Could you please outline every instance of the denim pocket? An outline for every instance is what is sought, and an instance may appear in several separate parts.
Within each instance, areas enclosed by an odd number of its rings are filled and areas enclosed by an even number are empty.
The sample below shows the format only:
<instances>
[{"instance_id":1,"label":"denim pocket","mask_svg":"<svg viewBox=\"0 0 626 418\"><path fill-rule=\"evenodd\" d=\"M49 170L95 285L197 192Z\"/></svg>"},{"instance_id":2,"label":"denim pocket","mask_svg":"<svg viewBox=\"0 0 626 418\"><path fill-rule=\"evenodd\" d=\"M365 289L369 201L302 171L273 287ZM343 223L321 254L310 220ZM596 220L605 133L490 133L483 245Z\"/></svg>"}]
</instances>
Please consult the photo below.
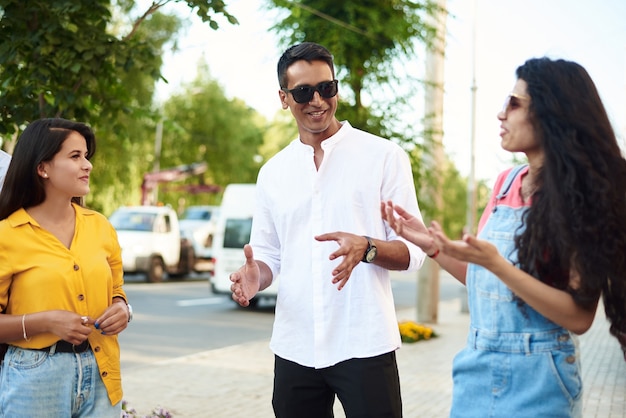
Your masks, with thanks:
<instances>
[{"instance_id":1,"label":"denim pocket","mask_svg":"<svg viewBox=\"0 0 626 418\"><path fill-rule=\"evenodd\" d=\"M33 369L42 365L50 354L46 351L32 350L28 350L15 347L9 347L5 360L5 366L19 370Z\"/></svg>"},{"instance_id":2,"label":"denim pocket","mask_svg":"<svg viewBox=\"0 0 626 418\"><path fill-rule=\"evenodd\" d=\"M573 402L579 399L582 395L582 381L580 372L579 363L574 350L554 351L547 353L552 371L557 383L560 387L564 395Z\"/></svg>"}]
</instances>

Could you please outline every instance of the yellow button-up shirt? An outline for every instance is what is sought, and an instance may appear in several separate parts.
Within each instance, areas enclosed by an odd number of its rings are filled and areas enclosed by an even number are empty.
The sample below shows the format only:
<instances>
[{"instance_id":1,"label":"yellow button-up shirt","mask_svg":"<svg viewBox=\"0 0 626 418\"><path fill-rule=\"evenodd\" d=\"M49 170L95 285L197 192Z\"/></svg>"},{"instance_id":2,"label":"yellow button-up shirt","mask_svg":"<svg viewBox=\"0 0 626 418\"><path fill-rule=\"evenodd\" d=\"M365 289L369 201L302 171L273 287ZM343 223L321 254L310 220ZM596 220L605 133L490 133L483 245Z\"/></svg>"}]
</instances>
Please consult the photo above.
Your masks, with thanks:
<instances>
[{"instance_id":1,"label":"yellow button-up shirt","mask_svg":"<svg viewBox=\"0 0 626 418\"><path fill-rule=\"evenodd\" d=\"M19 315L50 310L66 310L94 318L100 316L113 302L114 297L126 298L123 288L123 276L121 251L114 228L103 215L74 204L76 216L74 237L68 250L56 237L42 227L22 208L0 222L0 313ZM117 336L103 335L95 329L88 338L112 405L122 400L120 352ZM58 341L59 337L51 333L44 333L30 337L29 341L21 340L9 343L22 348L31 349L47 347Z\"/></svg>"}]
</instances>

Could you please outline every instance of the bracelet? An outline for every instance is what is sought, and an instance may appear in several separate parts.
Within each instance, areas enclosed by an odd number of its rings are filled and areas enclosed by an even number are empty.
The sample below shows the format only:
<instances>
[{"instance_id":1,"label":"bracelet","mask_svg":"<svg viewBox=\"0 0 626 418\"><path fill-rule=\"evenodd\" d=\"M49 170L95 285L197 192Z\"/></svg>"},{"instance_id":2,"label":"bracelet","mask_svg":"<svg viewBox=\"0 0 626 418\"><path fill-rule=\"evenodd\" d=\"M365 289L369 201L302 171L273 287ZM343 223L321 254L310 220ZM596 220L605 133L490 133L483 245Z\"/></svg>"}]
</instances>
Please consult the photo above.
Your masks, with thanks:
<instances>
[{"instance_id":1,"label":"bracelet","mask_svg":"<svg viewBox=\"0 0 626 418\"><path fill-rule=\"evenodd\" d=\"M440 251L440 250L438 247L435 252L431 255L432 254L427 254L428 256L429 257L433 259L437 257L439 255Z\"/></svg>"},{"instance_id":2,"label":"bracelet","mask_svg":"<svg viewBox=\"0 0 626 418\"><path fill-rule=\"evenodd\" d=\"M22 323L23 337L25 341L30 341L30 338L27 337L27 335L25 327L25 318L26 314L24 314L22 318Z\"/></svg>"}]
</instances>

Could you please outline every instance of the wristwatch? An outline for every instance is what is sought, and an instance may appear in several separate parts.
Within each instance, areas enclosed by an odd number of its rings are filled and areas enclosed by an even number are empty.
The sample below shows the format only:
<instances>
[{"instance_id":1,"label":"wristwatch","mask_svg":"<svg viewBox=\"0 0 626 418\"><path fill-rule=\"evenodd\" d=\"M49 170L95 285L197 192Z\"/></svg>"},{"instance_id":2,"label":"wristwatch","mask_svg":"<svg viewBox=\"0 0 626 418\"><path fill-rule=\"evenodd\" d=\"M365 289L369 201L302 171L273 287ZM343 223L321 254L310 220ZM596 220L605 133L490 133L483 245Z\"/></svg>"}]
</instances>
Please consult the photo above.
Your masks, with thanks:
<instances>
[{"instance_id":1,"label":"wristwatch","mask_svg":"<svg viewBox=\"0 0 626 418\"><path fill-rule=\"evenodd\" d=\"M121 296L116 296L112 298L115 299L119 299L125 303L127 307L129 315L128 320L129 324L132 320L133 318L133 310L131 305L127 303L127 301Z\"/></svg>"},{"instance_id":2,"label":"wristwatch","mask_svg":"<svg viewBox=\"0 0 626 418\"><path fill-rule=\"evenodd\" d=\"M368 242L368 247L365 252L362 259L362 262L368 263L372 263L375 259L377 255L377 248L370 237L366 236L363 237L366 238Z\"/></svg>"}]
</instances>

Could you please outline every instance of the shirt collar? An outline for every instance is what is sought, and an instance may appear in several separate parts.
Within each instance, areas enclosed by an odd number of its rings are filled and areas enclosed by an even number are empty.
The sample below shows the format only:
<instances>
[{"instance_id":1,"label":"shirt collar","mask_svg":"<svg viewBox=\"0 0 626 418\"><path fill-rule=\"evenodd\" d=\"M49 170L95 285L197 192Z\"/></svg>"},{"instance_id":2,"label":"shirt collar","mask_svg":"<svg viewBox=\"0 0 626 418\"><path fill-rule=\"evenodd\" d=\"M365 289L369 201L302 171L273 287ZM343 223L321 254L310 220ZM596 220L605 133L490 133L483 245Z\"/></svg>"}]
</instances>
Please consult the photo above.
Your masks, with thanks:
<instances>
[{"instance_id":1,"label":"shirt collar","mask_svg":"<svg viewBox=\"0 0 626 418\"><path fill-rule=\"evenodd\" d=\"M20 208L11 214L7 219L11 227L17 227L25 224L30 223L34 225L40 226L35 219L30 216L24 208ZM72 203L76 214L76 218L80 218L80 217L93 214L94 213L80 206L75 203Z\"/></svg>"},{"instance_id":2,"label":"shirt collar","mask_svg":"<svg viewBox=\"0 0 626 418\"><path fill-rule=\"evenodd\" d=\"M343 121L339 123L341 123L341 127L335 134L323 141L321 145L324 150L328 150L338 144L342 139L346 137L348 133L352 128L348 121Z\"/></svg>"},{"instance_id":3,"label":"shirt collar","mask_svg":"<svg viewBox=\"0 0 626 418\"><path fill-rule=\"evenodd\" d=\"M322 149L327 150L333 147L349 134L347 133L353 129L348 121L341 121L341 128L333 135L326 139L322 141L321 145ZM298 138L294 142L298 143L302 148L310 149L312 146L305 144Z\"/></svg>"}]
</instances>

